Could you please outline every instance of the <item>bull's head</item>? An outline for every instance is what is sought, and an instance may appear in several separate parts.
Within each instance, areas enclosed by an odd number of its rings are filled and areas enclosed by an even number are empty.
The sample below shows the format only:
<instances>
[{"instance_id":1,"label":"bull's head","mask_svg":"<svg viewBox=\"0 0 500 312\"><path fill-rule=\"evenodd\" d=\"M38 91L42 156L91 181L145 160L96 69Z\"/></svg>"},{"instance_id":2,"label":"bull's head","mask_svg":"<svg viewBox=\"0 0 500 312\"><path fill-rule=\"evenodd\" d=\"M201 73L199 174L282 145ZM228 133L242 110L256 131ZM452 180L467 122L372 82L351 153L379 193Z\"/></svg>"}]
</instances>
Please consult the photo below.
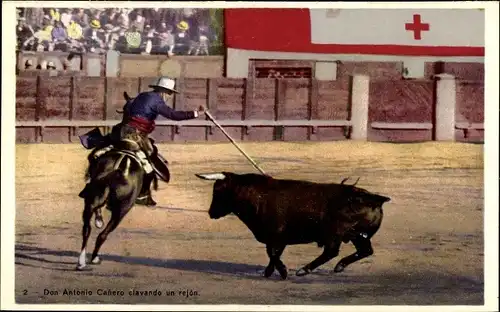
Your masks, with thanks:
<instances>
[{"instance_id":1,"label":"bull's head","mask_svg":"<svg viewBox=\"0 0 500 312\"><path fill-rule=\"evenodd\" d=\"M210 218L214 219L218 219L223 217L231 213L236 204L235 202L236 196L234 191L234 187L232 182L232 178L234 174L226 172L219 173L195 174L200 179L215 181L213 189L212 201L210 206L209 213Z\"/></svg>"}]
</instances>

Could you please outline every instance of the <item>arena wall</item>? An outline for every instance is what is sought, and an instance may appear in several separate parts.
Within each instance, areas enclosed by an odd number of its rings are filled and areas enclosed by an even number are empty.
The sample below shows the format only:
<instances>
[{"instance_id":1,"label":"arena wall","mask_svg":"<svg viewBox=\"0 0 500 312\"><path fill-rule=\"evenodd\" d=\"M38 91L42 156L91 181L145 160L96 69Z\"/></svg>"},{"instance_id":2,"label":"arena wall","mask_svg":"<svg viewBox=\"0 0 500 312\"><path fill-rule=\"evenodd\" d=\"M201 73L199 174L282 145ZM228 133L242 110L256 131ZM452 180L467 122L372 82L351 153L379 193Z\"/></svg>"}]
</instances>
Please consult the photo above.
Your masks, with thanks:
<instances>
[{"instance_id":1,"label":"arena wall","mask_svg":"<svg viewBox=\"0 0 500 312\"><path fill-rule=\"evenodd\" d=\"M218 122L232 121L224 128L238 141L326 141L350 139L351 129L348 122L352 117L352 75L362 72L370 78L368 93L369 99L367 140L404 142L433 140L434 118L436 99L436 81L430 79L412 80L401 79L397 73L397 68L389 66L353 66L346 64L338 73L336 80L319 80L315 78L250 78L244 79L216 78L191 78L181 77L177 79L178 87L181 92L171 104L175 109L191 110L204 103ZM16 97L16 138L18 143L52 142L66 143L78 141L78 136L103 121L118 121L122 116L115 111L124 105L123 91L133 96L139 92L147 89L147 85L157 77L86 77L65 75L53 77L39 76L17 76ZM463 126L456 129L455 141L483 141L484 103L484 80L472 80L456 79L456 92L455 122ZM152 136L158 142L215 141L228 141L223 134L207 120L207 124L175 125L159 125ZM240 121L259 121L263 124L248 126ZM273 125L272 121L288 121L288 126ZM308 125L294 125L293 121L313 121ZM335 125L314 124L314 123L336 121ZM72 122L64 126L56 125L62 121ZM46 122L41 126L29 122ZM81 121L88 121L85 125L77 125ZM108 126L102 126L104 132L108 131Z\"/></svg>"}]
</instances>

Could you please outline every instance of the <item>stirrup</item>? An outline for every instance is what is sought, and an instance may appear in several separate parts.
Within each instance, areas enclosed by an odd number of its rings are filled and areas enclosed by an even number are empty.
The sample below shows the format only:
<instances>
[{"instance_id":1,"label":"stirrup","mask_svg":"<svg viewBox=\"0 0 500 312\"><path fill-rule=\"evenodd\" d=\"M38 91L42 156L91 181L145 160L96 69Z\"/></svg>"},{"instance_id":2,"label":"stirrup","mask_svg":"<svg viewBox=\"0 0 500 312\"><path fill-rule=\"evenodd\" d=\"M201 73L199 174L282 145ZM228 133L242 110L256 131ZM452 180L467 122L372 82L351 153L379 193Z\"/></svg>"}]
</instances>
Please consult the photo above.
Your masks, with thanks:
<instances>
[{"instance_id":1,"label":"stirrup","mask_svg":"<svg viewBox=\"0 0 500 312\"><path fill-rule=\"evenodd\" d=\"M137 198L135 202L136 204L148 206L156 206L157 203L152 199L151 195L143 195L145 196L137 197Z\"/></svg>"}]
</instances>

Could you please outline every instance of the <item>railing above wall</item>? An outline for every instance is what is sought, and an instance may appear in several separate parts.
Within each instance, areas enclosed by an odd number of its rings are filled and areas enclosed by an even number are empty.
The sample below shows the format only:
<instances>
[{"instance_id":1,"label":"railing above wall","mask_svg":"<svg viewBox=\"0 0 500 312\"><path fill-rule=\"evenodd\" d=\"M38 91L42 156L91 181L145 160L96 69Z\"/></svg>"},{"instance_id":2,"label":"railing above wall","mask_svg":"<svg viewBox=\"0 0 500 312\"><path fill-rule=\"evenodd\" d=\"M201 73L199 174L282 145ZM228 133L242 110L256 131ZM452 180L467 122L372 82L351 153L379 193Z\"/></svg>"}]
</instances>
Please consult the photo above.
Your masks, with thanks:
<instances>
[{"instance_id":1,"label":"railing above wall","mask_svg":"<svg viewBox=\"0 0 500 312\"><path fill-rule=\"evenodd\" d=\"M433 130L433 123L394 123L376 122L372 122L371 127L375 129L383 129L406 130ZM455 129L466 130L484 130L484 123L478 123L456 122L455 125Z\"/></svg>"},{"instance_id":2,"label":"railing above wall","mask_svg":"<svg viewBox=\"0 0 500 312\"><path fill-rule=\"evenodd\" d=\"M222 126L235 127L241 126L248 127L266 127L283 126L306 127L339 127L350 126L353 124L348 120L220 120L216 121ZM48 121L20 121L16 122L16 127L100 127L110 127L119 123L121 120L54 120ZM155 121L156 126L214 126L213 122L206 120L188 120L184 121L162 120Z\"/></svg>"},{"instance_id":3,"label":"railing above wall","mask_svg":"<svg viewBox=\"0 0 500 312\"><path fill-rule=\"evenodd\" d=\"M352 121L348 120L218 120L217 122L224 127L244 127L248 128L253 127L309 127L313 128L324 127L352 127ZM112 127L120 122L120 120L53 120L51 121L20 121L16 122L16 127L20 128L25 127L34 127L42 129L48 127L69 127L73 128L88 127ZM406 130L433 130L433 123L398 123L376 122L371 122L370 126L375 129ZM206 120L191 120L183 121L159 120L154 123L158 126L195 127L212 127L216 126L210 121ZM484 123L474 123L460 122L455 124L455 129L464 130L484 130Z\"/></svg>"},{"instance_id":4,"label":"railing above wall","mask_svg":"<svg viewBox=\"0 0 500 312\"><path fill-rule=\"evenodd\" d=\"M306 127L310 128L312 133L316 133L318 127L343 127L349 130L352 126L352 122L348 120L218 120L217 122L223 127L244 127L246 135L252 127ZM73 135L69 136L71 142L78 128L99 127L104 127L106 134L110 132L111 127L121 122L120 120L51 120L47 121L20 121L16 122L16 128L37 128L37 141L41 142L45 128L60 128L62 127L71 129ZM184 121L162 120L158 120L154 123L158 126L174 126L177 134L179 131L180 127L209 127L211 135L215 126L213 122L206 120L188 120Z\"/></svg>"}]
</instances>

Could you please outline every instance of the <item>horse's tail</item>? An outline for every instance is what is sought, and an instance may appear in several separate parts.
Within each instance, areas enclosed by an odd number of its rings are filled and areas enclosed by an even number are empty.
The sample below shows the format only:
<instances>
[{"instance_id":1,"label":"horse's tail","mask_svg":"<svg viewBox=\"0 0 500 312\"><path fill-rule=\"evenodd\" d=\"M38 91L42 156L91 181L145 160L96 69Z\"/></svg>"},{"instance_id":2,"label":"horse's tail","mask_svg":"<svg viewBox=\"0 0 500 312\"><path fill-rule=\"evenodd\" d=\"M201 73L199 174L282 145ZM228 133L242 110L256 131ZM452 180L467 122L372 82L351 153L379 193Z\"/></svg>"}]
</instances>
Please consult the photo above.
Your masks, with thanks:
<instances>
[{"instance_id":1,"label":"horse's tail","mask_svg":"<svg viewBox=\"0 0 500 312\"><path fill-rule=\"evenodd\" d=\"M79 197L85 198L89 193L91 194L95 192L99 193L111 187L113 188L119 185L126 184L127 182L127 177L129 174L131 169L131 165L135 160L129 156L123 156L117 163L115 161L115 169L100 174L89 181L89 179L87 179L87 183L84 189L80 192ZM90 165L85 174L86 178L91 178L90 177ZM157 181L155 181L155 191L157 188ZM141 166L138 162L136 166Z\"/></svg>"},{"instance_id":2,"label":"horse's tail","mask_svg":"<svg viewBox=\"0 0 500 312\"><path fill-rule=\"evenodd\" d=\"M84 198L89 194L87 193L94 191L98 189L100 193L102 191L103 191L109 186L111 182L115 181L119 181L125 177L123 177L123 173L120 169L116 169L112 171L111 171L105 175L100 177L99 178L88 183L86 185L83 190L79 193L79 197Z\"/></svg>"},{"instance_id":3,"label":"horse's tail","mask_svg":"<svg viewBox=\"0 0 500 312\"><path fill-rule=\"evenodd\" d=\"M91 176L90 172L93 165L95 165L96 159L94 158L95 156L95 150L93 150L87 157L88 164L85 171L84 176L85 181L89 181Z\"/></svg>"},{"instance_id":4,"label":"horse's tail","mask_svg":"<svg viewBox=\"0 0 500 312\"><path fill-rule=\"evenodd\" d=\"M84 176L84 180L87 181L90 179L90 166L88 166L85 171Z\"/></svg>"}]
</instances>

